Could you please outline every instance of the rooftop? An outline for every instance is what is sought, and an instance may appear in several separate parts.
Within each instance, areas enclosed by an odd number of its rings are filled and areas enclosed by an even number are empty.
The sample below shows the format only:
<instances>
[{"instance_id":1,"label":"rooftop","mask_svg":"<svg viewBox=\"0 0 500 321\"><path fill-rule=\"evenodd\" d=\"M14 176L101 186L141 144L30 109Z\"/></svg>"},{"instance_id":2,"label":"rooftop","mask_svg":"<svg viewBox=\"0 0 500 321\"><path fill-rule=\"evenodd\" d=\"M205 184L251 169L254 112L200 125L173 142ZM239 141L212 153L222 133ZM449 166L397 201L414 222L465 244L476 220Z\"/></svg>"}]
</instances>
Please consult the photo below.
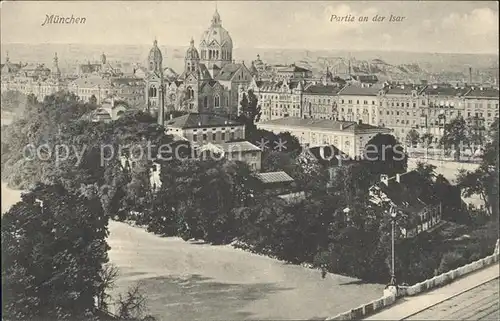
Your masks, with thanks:
<instances>
[{"instance_id":1,"label":"rooftop","mask_svg":"<svg viewBox=\"0 0 500 321\"><path fill-rule=\"evenodd\" d=\"M494 88L493 88L472 87L472 88L465 96L465 98L479 97L484 98L499 98L499 90Z\"/></svg>"},{"instance_id":2,"label":"rooftop","mask_svg":"<svg viewBox=\"0 0 500 321\"><path fill-rule=\"evenodd\" d=\"M469 92L471 88L469 87L459 87L447 85L429 85L422 91L426 94L430 96L452 96L454 97L463 96Z\"/></svg>"},{"instance_id":3,"label":"rooftop","mask_svg":"<svg viewBox=\"0 0 500 321\"><path fill-rule=\"evenodd\" d=\"M288 126L295 127L316 128L325 130L336 131L345 131L352 132L360 130L381 129L381 127L372 126L372 125L354 122L344 121L329 120L313 119L305 119L293 117L288 117L284 118L264 121L257 123L257 126L262 125L270 125L287 127Z\"/></svg>"},{"instance_id":4,"label":"rooftop","mask_svg":"<svg viewBox=\"0 0 500 321\"><path fill-rule=\"evenodd\" d=\"M338 86L332 85L312 84L307 87L304 91L305 93L312 94L331 95L335 95L343 88Z\"/></svg>"},{"instance_id":5,"label":"rooftop","mask_svg":"<svg viewBox=\"0 0 500 321\"><path fill-rule=\"evenodd\" d=\"M400 84L398 85L390 85L385 87L384 90L385 94L390 95L411 95L413 91L416 91L418 95L424 88L425 90L425 86L421 86L410 84Z\"/></svg>"},{"instance_id":6,"label":"rooftop","mask_svg":"<svg viewBox=\"0 0 500 321\"><path fill-rule=\"evenodd\" d=\"M338 94L341 95L345 95L364 96L377 96L379 92L380 89L375 87L365 87L350 85L343 87Z\"/></svg>"},{"instance_id":7,"label":"rooftop","mask_svg":"<svg viewBox=\"0 0 500 321\"><path fill-rule=\"evenodd\" d=\"M262 150L258 147L247 141L242 141L240 142L229 142L220 144L220 145L224 152L239 152L256 151L260 151Z\"/></svg>"},{"instance_id":8,"label":"rooftop","mask_svg":"<svg viewBox=\"0 0 500 321\"><path fill-rule=\"evenodd\" d=\"M244 65L240 64L237 64L229 63L231 64L226 64L220 71L215 78L216 78L216 80L226 81L232 79L232 78L237 71Z\"/></svg>"},{"instance_id":9,"label":"rooftop","mask_svg":"<svg viewBox=\"0 0 500 321\"><path fill-rule=\"evenodd\" d=\"M397 176L393 177L387 178L387 184L381 181L373 186L376 187L382 192L400 209L409 213L418 213L427 206L433 204L437 204L438 200L431 184L425 181L421 175L417 171L413 170L399 175L399 183L397 180Z\"/></svg>"},{"instance_id":10,"label":"rooftop","mask_svg":"<svg viewBox=\"0 0 500 321\"><path fill-rule=\"evenodd\" d=\"M217 115L205 113L191 113L166 121L166 127L173 127L186 129L187 128L214 127L231 126L241 126L241 124L239 123Z\"/></svg>"},{"instance_id":11,"label":"rooftop","mask_svg":"<svg viewBox=\"0 0 500 321\"><path fill-rule=\"evenodd\" d=\"M293 178L283 171L278 172L256 173L256 178L260 181L265 184L273 183L290 182L294 182Z\"/></svg>"}]
</instances>

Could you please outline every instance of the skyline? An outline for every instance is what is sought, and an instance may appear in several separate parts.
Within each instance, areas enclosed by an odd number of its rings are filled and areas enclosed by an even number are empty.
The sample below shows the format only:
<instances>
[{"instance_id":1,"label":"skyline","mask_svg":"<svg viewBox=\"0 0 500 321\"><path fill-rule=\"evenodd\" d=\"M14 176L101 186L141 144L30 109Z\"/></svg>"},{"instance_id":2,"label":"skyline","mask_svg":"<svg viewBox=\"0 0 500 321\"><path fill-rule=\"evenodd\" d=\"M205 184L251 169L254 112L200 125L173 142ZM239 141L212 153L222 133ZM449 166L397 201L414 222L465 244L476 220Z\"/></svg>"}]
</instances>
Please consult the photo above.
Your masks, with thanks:
<instances>
[{"instance_id":1,"label":"skyline","mask_svg":"<svg viewBox=\"0 0 500 321\"><path fill-rule=\"evenodd\" d=\"M222 25L231 35L235 48L370 51L389 51L470 54L498 54L498 4L494 2L456 2L450 9L449 2L289 2L250 2L222 1L216 2L99 2L100 11L95 11L95 2L3 2L1 10L1 36L3 44L26 43L39 44L43 43L89 45L150 45L156 37L160 45L170 47L186 47L193 36L197 46L203 32L209 25L216 7L222 18ZM393 15L406 17L403 22L359 23L330 22L332 14L339 16L351 15L356 16ZM86 17L86 23L77 25L51 25L41 26L47 14L65 16Z\"/></svg>"}]
</instances>

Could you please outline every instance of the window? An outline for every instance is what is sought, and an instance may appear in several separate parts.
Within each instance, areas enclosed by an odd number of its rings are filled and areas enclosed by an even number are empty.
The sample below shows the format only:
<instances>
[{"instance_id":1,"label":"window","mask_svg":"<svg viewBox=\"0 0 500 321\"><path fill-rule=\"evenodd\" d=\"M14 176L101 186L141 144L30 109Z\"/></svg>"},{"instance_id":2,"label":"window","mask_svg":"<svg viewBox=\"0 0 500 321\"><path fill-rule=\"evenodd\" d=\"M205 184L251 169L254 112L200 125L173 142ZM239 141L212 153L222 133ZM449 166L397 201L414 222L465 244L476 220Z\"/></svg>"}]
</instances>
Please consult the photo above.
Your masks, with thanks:
<instances>
[{"instance_id":1,"label":"window","mask_svg":"<svg viewBox=\"0 0 500 321\"><path fill-rule=\"evenodd\" d=\"M235 136L233 131L232 133L231 131L230 136L230 140L234 140L234 136Z\"/></svg>"},{"instance_id":2,"label":"window","mask_svg":"<svg viewBox=\"0 0 500 321\"><path fill-rule=\"evenodd\" d=\"M214 98L214 107L216 108L220 107L220 98L217 94Z\"/></svg>"},{"instance_id":3,"label":"window","mask_svg":"<svg viewBox=\"0 0 500 321\"><path fill-rule=\"evenodd\" d=\"M359 104L359 100L357 100L356 104Z\"/></svg>"},{"instance_id":4,"label":"window","mask_svg":"<svg viewBox=\"0 0 500 321\"><path fill-rule=\"evenodd\" d=\"M225 141L225 133L221 133L221 140L224 141Z\"/></svg>"},{"instance_id":5,"label":"window","mask_svg":"<svg viewBox=\"0 0 500 321\"><path fill-rule=\"evenodd\" d=\"M203 134L203 141L207 141L207 134Z\"/></svg>"},{"instance_id":6,"label":"window","mask_svg":"<svg viewBox=\"0 0 500 321\"><path fill-rule=\"evenodd\" d=\"M192 88L190 87L188 87L187 90L187 99L191 99L194 98L194 92Z\"/></svg>"},{"instance_id":7,"label":"window","mask_svg":"<svg viewBox=\"0 0 500 321\"><path fill-rule=\"evenodd\" d=\"M197 135L193 135L193 141L196 142L197 140Z\"/></svg>"},{"instance_id":8,"label":"window","mask_svg":"<svg viewBox=\"0 0 500 321\"><path fill-rule=\"evenodd\" d=\"M216 141L216 133L213 133L212 136L212 140L215 141Z\"/></svg>"}]
</instances>

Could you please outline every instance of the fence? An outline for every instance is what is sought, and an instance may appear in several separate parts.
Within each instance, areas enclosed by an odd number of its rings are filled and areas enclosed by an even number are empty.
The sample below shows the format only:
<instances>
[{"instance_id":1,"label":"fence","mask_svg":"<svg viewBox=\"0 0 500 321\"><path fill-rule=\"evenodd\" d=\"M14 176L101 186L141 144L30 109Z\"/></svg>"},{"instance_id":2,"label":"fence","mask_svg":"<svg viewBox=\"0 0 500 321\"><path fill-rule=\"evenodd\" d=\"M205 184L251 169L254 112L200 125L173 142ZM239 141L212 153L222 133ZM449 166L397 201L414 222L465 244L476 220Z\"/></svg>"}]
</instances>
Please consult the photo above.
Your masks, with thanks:
<instances>
[{"instance_id":1,"label":"fence","mask_svg":"<svg viewBox=\"0 0 500 321\"><path fill-rule=\"evenodd\" d=\"M466 265L434 277L409 287L399 288L397 296L395 295L388 295L368 303L346 312L339 314L333 318L329 318L326 320L359 320L373 313L391 305L396 301L397 297L412 296L447 284L458 278L487 266L499 262L499 254L496 250L494 254Z\"/></svg>"}]
</instances>

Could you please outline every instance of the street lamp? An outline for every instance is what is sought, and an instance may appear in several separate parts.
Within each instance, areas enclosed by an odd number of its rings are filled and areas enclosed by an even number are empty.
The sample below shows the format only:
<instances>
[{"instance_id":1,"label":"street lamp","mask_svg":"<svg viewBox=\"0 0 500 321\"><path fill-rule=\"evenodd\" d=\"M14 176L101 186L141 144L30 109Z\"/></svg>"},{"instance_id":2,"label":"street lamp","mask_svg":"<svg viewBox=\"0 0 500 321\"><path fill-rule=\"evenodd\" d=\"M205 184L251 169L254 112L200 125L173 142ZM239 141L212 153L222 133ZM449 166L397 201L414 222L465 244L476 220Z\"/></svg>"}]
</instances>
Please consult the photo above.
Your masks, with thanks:
<instances>
[{"instance_id":1,"label":"street lamp","mask_svg":"<svg viewBox=\"0 0 500 321\"><path fill-rule=\"evenodd\" d=\"M391 236L392 242L392 250L391 248L392 255L391 274L391 278L390 285L392 286L396 286L395 269L395 222L397 215L396 209L392 204L390 210L390 211L392 230Z\"/></svg>"}]
</instances>

